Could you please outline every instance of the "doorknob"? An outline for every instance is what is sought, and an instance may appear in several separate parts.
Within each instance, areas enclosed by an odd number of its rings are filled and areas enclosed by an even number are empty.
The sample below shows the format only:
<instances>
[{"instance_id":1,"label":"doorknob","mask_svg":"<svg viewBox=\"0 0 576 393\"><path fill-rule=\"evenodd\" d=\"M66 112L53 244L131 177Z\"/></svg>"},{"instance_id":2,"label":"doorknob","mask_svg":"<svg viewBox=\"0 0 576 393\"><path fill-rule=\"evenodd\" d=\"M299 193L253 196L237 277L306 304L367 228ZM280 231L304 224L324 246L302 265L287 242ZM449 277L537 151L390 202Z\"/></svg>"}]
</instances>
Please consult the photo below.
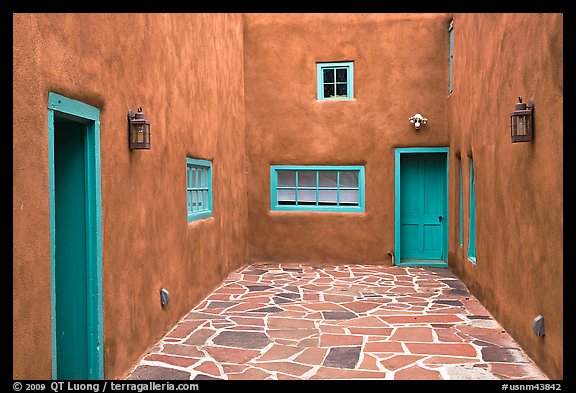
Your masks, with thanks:
<instances>
[{"instance_id":1,"label":"doorknob","mask_svg":"<svg viewBox=\"0 0 576 393\"><path fill-rule=\"evenodd\" d=\"M443 217L441 216L438 217L440 223L441 222L442 222Z\"/></svg>"}]
</instances>

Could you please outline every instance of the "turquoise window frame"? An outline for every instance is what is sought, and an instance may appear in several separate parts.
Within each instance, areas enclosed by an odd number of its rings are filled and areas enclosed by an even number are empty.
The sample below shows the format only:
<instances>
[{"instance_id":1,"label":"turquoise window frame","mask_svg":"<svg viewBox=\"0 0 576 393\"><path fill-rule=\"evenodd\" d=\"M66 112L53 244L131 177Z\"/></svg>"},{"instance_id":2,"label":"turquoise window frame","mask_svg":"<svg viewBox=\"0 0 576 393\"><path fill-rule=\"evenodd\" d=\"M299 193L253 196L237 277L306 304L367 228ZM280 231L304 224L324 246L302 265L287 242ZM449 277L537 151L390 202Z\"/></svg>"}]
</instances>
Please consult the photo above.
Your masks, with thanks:
<instances>
[{"instance_id":1,"label":"turquoise window frame","mask_svg":"<svg viewBox=\"0 0 576 393\"><path fill-rule=\"evenodd\" d=\"M365 166L329 166L293 165L271 165L270 169L271 193L271 210L276 211L307 211L330 212L365 212ZM316 205L297 205L297 191L303 187L298 187L298 174L304 171L312 171L316 172L316 185L305 189L316 190ZM337 191L337 202L339 205L340 191L347 190L358 190L358 206L342 206L318 205L318 199L319 190L324 190ZM294 187L280 187L280 189L295 189L296 205L282 205L278 204L278 171L296 171L295 183ZM319 187L319 171L337 171L337 188L327 188ZM358 187L352 187L340 188L340 171L354 171L358 172Z\"/></svg>"},{"instance_id":2,"label":"turquoise window frame","mask_svg":"<svg viewBox=\"0 0 576 393\"><path fill-rule=\"evenodd\" d=\"M470 158L470 206L469 233L468 256L469 260L474 264L476 264L476 225L475 202L475 196L474 173L474 167L473 160L474 159Z\"/></svg>"},{"instance_id":3,"label":"turquoise window frame","mask_svg":"<svg viewBox=\"0 0 576 393\"><path fill-rule=\"evenodd\" d=\"M451 94L453 91L453 52L454 44L453 25L453 21L451 21L449 25L448 32L449 30L449 93Z\"/></svg>"},{"instance_id":4,"label":"turquoise window frame","mask_svg":"<svg viewBox=\"0 0 576 393\"><path fill-rule=\"evenodd\" d=\"M56 225L55 210L56 204L55 189L55 116L71 116L86 125L86 136L85 153L87 198L86 202L87 232L91 234L87 238L88 280L94 296L89 296L87 309L90 316L88 320L89 340L88 379L104 379L104 341L102 267L102 217L100 139L100 110L90 105L61 95L53 92L49 92L47 117L48 133L48 185L50 220L51 297L52 367L52 379L58 379L57 371L56 308L56 254L55 250L56 242Z\"/></svg>"},{"instance_id":5,"label":"turquoise window frame","mask_svg":"<svg viewBox=\"0 0 576 393\"><path fill-rule=\"evenodd\" d=\"M344 62L321 62L317 63L317 100L324 100L335 101L342 100L350 100L354 99L354 61L346 61ZM324 69L347 69L347 93L346 97L324 97ZM336 91L336 76L335 78L335 93Z\"/></svg>"},{"instance_id":6,"label":"turquoise window frame","mask_svg":"<svg viewBox=\"0 0 576 393\"><path fill-rule=\"evenodd\" d=\"M459 246L463 248L463 199L462 168L462 162L460 158L459 161Z\"/></svg>"},{"instance_id":7,"label":"turquoise window frame","mask_svg":"<svg viewBox=\"0 0 576 393\"><path fill-rule=\"evenodd\" d=\"M186 195L187 217L187 221L190 222L207 218L213 216L212 185L212 161L208 160L198 159L186 157ZM192 195L196 195L195 199L198 200L198 196L202 194L202 209L196 209L192 202Z\"/></svg>"}]
</instances>

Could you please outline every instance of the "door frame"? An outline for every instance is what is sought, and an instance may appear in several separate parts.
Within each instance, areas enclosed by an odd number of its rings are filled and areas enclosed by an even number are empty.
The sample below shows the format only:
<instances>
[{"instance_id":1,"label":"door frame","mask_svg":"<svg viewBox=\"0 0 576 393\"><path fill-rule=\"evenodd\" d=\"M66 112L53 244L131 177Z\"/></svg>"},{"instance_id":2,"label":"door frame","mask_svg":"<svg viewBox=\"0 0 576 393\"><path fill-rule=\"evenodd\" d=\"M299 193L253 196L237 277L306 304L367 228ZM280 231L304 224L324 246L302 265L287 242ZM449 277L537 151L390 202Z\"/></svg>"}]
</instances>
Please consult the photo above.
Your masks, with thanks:
<instances>
[{"instance_id":1,"label":"door frame","mask_svg":"<svg viewBox=\"0 0 576 393\"><path fill-rule=\"evenodd\" d=\"M395 265L402 266L416 266L439 267L448 267L448 212L448 189L449 147L406 147L404 148L395 148L395 238L394 243L395 253L394 257ZM411 154L413 153L440 153L445 155L446 163L446 167L445 180L446 178L444 205L444 215L442 231L443 242L442 258L439 260L432 260L428 263L401 262L401 233L400 229L401 225L400 210L400 190L401 158L402 154Z\"/></svg>"},{"instance_id":2,"label":"door frame","mask_svg":"<svg viewBox=\"0 0 576 393\"><path fill-rule=\"evenodd\" d=\"M103 344L102 267L102 214L100 170L100 110L85 103L68 98L53 92L49 92L48 101L48 173L50 220L51 295L52 349L52 379L57 379L56 300L56 292L55 239L56 233L55 204L55 177L54 126L55 116L67 117L85 125L84 137L85 157L86 221L87 277L88 299L87 309L88 319L88 379L104 379Z\"/></svg>"}]
</instances>

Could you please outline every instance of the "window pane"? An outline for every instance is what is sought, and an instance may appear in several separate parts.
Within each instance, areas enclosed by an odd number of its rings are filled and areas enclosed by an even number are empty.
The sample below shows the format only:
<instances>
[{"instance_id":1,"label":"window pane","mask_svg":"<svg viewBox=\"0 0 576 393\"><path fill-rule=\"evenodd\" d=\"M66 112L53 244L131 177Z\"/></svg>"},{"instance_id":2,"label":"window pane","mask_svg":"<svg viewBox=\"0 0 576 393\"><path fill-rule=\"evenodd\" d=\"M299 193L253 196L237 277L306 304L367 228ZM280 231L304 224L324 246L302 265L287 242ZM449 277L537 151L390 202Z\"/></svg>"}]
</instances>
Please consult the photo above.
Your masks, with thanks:
<instances>
[{"instance_id":1,"label":"window pane","mask_svg":"<svg viewBox=\"0 0 576 393\"><path fill-rule=\"evenodd\" d=\"M281 205L295 205L296 195L296 194L295 190L285 190L279 189L278 192L277 196L278 204Z\"/></svg>"},{"instance_id":2,"label":"window pane","mask_svg":"<svg viewBox=\"0 0 576 393\"><path fill-rule=\"evenodd\" d=\"M191 210L191 191L187 191L186 193L187 211L190 212Z\"/></svg>"},{"instance_id":3,"label":"window pane","mask_svg":"<svg viewBox=\"0 0 576 393\"><path fill-rule=\"evenodd\" d=\"M320 190L319 189L318 194L319 205L336 205L337 203L337 190Z\"/></svg>"},{"instance_id":4,"label":"window pane","mask_svg":"<svg viewBox=\"0 0 576 393\"><path fill-rule=\"evenodd\" d=\"M354 205L354 206L358 205L358 195L359 191L357 190L340 190L340 205Z\"/></svg>"},{"instance_id":5,"label":"window pane","mask_svg":"<svg viewBox=\"0 0 576 393\"><path fill-rule=\"evenodd\" d=\"M324 69L323 72L323 82L326 83L333 83L334 81L334 69Z\"/></svg>"},{"instance_id":6,"label":"window pane","mask_svg":"<svg viewBox=\"0 0 576 393\"><path fill-rule=\"evenodd\" d=\"M191 167L190 169L189 167L189 186L190 188L194 188L195 186L195 181L196 177L195 172L195 168Z\"/></svg>"},{"instance_id":7,"label":"window pane","mask_svg":"<svg viewBox=\"0 0 576 393\"><path fill-rule=\"evenodd\" d=\"M203 202L204 200L203 206L204 210L208 210L208 191L206 190L204 191L203 192Z\"/></svg>"},{"instance_id":8,"label":"window pane","mask_svg":"<svg viewBox=\"0 0 576 393\"><path fill-rule=\"evenodd\" d=\"M324 98L329 98L334 96L335 94L335 89L334 84L325 84L324 87Z\"/></svg>"},{"instance_id":9,"label":"window pane","mask_svg":"<svg viewBox=\"0 0 576 393\"><path fill-rule=\"evenodd\" d=\"M278 178L278 186L281 187L294 187L296 186L295 179L295 175L296 171L292 170L279 170L278 172L277 170Z\"/></svg>"},{"instance_id":10,"label":"window pane","mask_svg":"<svg viewBox=\"0 0 576 393\"><path fill-rule=\"evenodd\" d=\"M347 96L347 84L337 84L336 87L336 96Z\"/></svg>"},{"instance_id":11,"label":"window pane","mask_svg":"<svg viewBox=\"0 0 576 393\"><path fill-rule=\"evenodd\" d=\"M203 210L203 206L202 193L201 191L195 191L196 194L197 192L197 211L199 211Z\"/></svg>"},{"instance_id":12,"label":"window pane","mask_svg":"<svg viewBox=\"0 0 576 393\"><path fill-rule=\"evenodd\" d=\"M197 192L195 191L191 191L192 200L191 203L191 211L194 212L197 210L196 207L197 196Z\"/></svg>"},{"instance_id":13,"label":"window pane","mask_svg":"<svg viewBox=\"0 0 576 393\"><path fill-rule=\"evenodd\" d=\"M321 170L323 171L319 171L319 187L331 187L336 188L337 186L337 171L327 171Z\"/></svg>"},{"instance_id":14,"label":"window pane","mask_svg":"<svg viewBox=\"0 0 576 393\"><path fill-rule=\"evenodd\" d=\"M347 82L347 69L343 68L345 69L337 69L336 72L336 81L339 82Z\"/></svg>"},{"instance_id":15,"label":"window pane","mask_svg":"<svg viewBox=\"0 0 576 393\"><path fill-rule=\"evenodd\" d=\"M316 203L316 190L305 190L299 189L298 192L298 204L301 205L315 205Z\"/></svg>"},{"instance_id":16,"label":"window pane","mask_svg":"<svg viewBox=\"0 0 576 393\"><path fill-rule=\"evenodd\" d=\"M358 186L358 171L341 171L340 174L340 186L341 188L352 187L357 188Z\"/></svg>"},{"instance_id":17,"label":"window pane","mask_svg":"<svg viewBox=\"0 0 576 393\"><path fill-rule=\"evenodd\" d=\"M298 171L298 187L316 187L316 171L310 170L308 171Z\"/></svg>"}]
</instances>

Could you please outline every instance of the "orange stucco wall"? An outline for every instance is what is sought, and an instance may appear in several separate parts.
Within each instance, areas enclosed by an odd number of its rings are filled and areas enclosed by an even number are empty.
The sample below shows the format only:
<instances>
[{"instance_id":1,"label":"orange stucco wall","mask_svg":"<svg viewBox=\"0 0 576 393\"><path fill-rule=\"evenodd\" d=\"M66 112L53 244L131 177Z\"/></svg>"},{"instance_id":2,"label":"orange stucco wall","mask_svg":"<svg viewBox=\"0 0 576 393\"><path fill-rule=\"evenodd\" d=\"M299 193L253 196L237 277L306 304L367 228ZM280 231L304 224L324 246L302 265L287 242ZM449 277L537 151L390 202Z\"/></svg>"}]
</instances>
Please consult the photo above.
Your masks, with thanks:
<instances>
[{"instance_id":1,"label":"orange stucco wall","mask_svg":"<svg viewBox=\"0 0 576 393\"><path fill-rule=\"evenodd\" d=\"M451 150L450 241L450 266L506 329L551 378L562 378L563 356L563 45L563 14L454 14L454 92L447 100ZM535 102L534 120L536 124L532 143L511 143L509 120L520 95L526 103L531 97ZM469 156L474 161L477 265L468 262ZM463 247L458 247L459 238L458 165L460 155L463 166ZM539 314L545 317L546 336L539 338L532 331L531 320Z\"/></svg>"},{"instance_id":2,"label":"orange stucco wall","mask_svg":"<svg viewBox=\"0 0 576 393\"><path fill-rule=\"evenodd\" d=\"M105 378L118 378L188 310L196 304L232 270L244 263L247 257L247 221L244 147L243 46L242 16L238 14L15 14L13 21L14 42L13 221L13 272L14 379L51 378L50 234L49 223L47 132L47 101L50 90L101 109L101 163L104 350ZM198 222L188 223L186 213L185 172L187 156L213 160L214 217ZM130 151L127 142L127 110L142 107L152 125L152 148L148 151ZM171 300L167 307L161 308L159 294L161 286L170 290Z\"/></svg>"},{"instance_id":3,"label":"orange stucco wall","mask_svg":"<svg viewBox=\"0 0 576 393\"><path fill-rule=\"evenodd\" d=\"M449 138L446 116L447 64L449 48L446 32L450 14L247 14L245 18L246 126L247 135L249 231L250 255L254 260L292 261L319 263L368 263L391 264L388 252L394 250L394 148L410 146L449 146ZM274 164L311 165L365 165L365 213L286 212L270 211L270 166ZM354 100L340 101L317 101L316 62L354 61ZM418 112L429 118L429 123L417 132L407 119Z\"/></svg>"}]
</instances>

